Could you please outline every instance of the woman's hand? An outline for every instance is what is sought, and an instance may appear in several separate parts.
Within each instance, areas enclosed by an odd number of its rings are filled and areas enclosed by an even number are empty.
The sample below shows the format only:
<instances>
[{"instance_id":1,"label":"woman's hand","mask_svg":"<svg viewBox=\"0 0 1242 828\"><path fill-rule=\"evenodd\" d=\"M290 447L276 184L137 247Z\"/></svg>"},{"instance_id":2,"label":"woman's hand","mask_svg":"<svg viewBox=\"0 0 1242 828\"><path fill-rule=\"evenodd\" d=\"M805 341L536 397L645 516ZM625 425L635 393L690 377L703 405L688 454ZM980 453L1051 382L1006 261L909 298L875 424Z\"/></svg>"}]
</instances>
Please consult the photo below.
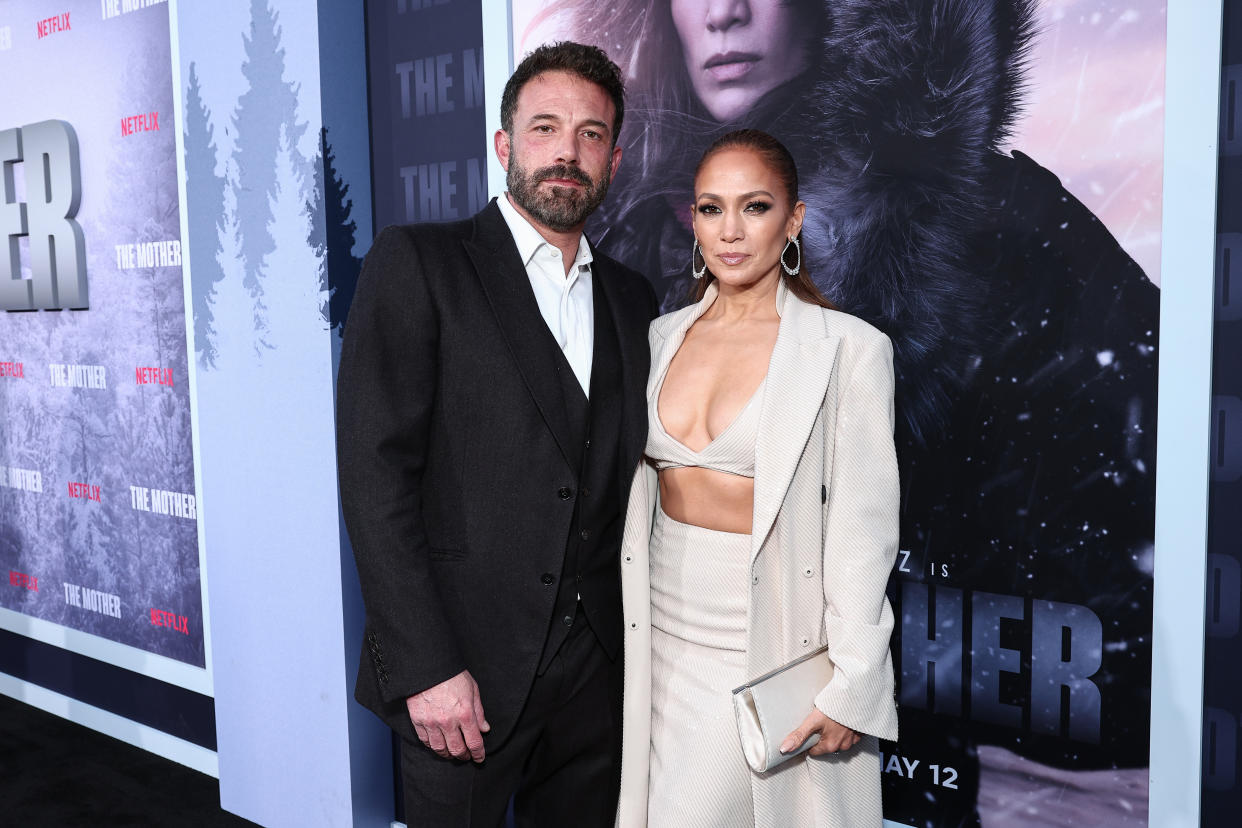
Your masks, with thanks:
<instances>
[{"instance_id":1,"label":"woman's hand","mask_svg":"<svg viewBox=\"0 0 1242 828\"><path fill-rule=\"evenodd\" d=\"M801 745L813 734L818 733L820 737L818 742L808 750L809 755L816 756L848 750L858 743L861 737L857 732L835 721L813 707L811 712L798 727L785 738L780 747L783 754L794 750Z\"/></svg>"}]
</instances>

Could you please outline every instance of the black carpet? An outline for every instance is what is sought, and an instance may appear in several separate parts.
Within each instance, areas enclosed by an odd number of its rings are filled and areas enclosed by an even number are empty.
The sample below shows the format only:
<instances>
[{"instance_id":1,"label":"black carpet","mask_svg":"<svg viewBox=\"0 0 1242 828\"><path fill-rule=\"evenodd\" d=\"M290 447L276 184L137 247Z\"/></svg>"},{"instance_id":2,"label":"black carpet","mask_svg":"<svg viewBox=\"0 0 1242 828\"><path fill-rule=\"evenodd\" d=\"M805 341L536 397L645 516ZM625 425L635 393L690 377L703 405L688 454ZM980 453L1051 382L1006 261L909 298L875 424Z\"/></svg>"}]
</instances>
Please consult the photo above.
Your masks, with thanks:
<instances>
[{"instance_id":1,"label":"black carpet","mask_svg":"<svg viewBox=\"0 0 1242 828\"><path fill-rule=\"evenodd\" d=\"M18 828L140 826L220 826L224 828L244 828L255 824L220 810L218 780L0 694L0 826Z\"/></svg>"}]
</instances>

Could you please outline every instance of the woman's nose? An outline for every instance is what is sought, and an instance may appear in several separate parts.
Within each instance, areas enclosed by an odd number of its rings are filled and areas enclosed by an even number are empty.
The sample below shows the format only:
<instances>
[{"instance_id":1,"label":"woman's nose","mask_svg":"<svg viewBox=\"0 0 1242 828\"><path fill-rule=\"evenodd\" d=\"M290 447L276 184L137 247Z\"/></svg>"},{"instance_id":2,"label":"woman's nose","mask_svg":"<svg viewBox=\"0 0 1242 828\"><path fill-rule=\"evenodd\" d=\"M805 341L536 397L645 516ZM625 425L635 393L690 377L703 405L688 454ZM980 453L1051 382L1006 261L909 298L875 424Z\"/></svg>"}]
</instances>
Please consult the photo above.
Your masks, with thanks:
<instances>
[{"instance_id":1,"label":"woman's nose","mask_svg":"<svg viewBox=\"0 0 1242 828\"><path fill-rule=\"evenodd\" d=\"M740 218L727 211L721 224L720 237L721 241L728 243L734 242L739 240L743 237L742 224Z\"/></svg>"},{"instance_id":2,"label":"woman's nose","mask_svg":"<svg viewBox=\"0 0 1242 828\"><path fill-rule=\"evenodd\" d=\"M706 19L706 28L712 32L722 32L734 27L745 25L750 22L751 12L748 0L708 0Z\"/></svg>"}]
</instances>

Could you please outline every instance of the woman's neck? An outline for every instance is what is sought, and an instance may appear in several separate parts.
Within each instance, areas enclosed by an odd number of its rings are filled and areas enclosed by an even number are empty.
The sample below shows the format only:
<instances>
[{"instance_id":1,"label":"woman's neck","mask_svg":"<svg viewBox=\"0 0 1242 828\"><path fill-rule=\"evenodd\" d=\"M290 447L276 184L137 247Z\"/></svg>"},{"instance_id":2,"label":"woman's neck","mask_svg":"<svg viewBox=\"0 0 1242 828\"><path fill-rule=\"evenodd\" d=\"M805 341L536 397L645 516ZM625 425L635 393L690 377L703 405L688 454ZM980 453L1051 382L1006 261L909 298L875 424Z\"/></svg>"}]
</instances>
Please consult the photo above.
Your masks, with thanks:
<instances>
[{"instance_id":1,"label":"woman's neck","mask_svg":"<svg viewBox=\"0 0 1242 828\"><path fill-rule=\"evenodd\" d=\"M712 307L703 315L711 320L727 322L766 320L779 317L777 309L777 297L780 281L779 273L773 273L751 284L742 286L731 286L717 280L718 295Z\"/></svg>"}]
</instances>

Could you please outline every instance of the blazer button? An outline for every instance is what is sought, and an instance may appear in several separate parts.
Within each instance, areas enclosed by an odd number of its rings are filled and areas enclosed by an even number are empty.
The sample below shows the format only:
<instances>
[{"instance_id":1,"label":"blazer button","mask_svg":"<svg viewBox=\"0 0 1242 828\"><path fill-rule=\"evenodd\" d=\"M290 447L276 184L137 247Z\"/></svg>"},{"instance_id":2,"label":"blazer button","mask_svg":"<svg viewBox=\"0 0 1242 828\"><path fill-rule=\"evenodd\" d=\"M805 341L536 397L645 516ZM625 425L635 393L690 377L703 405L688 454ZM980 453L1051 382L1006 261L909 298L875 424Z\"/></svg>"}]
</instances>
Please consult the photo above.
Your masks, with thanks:
<instances>
[{"instance_id":1,"label":"blazer button","mask_svg":"<svg viewBox=\"0 0 1242 828\"><path fill-rule=\"evenodd\" d=\"M555 580L554 576L550 573L542 573L541 580L544 585L552 585Z\"/></svg>"},{"instance_id":2,"label":"blazer button","mask_svg":"<svg viewBox=\"0 0 1242 828\"><path fill-rule=\"evenodd\" d=\"M800 640L801 646L805 647L809 645L809 639L806 637L804 637Z\"/></svg>"},{"instance_id":3,"label":"blazer button","mask_svg":"<svg viewBox=\"0 0 1242 828\"><path fill-rule=\"evenodd\" d=\"M569 615L565 615L562 620L563 624L568 627L572 626L574 621L573 617Z\"/></svg>"},{"instance_id":4,"label":"blazer button","mask_svg":"<svg viewBox=\"0 0 1242 828\"><path fill-rule=\"evenodd\" d=\"M567 487L561 487L558 491L558 495L560 499L564 500L568 500L572 495L572 491Z\"/></svg>"},{"instance_id":5,"label":"blazer button","mask_svg":"<svg viewBox=\"0 0 1242 828\"><path fill-rule=\"evenodd\" d=\"M803 570L804 577L810 578L814 576L814 571L812 567L808 567Z\"/></svg>"},{"instance_id":6,"label":"blazer button","mask_svg":"<svg viewBox=\"0 0 1242 828\"><path fill-rule=\"evenodd\" d=\"M590 531L587 529L583 529L580 533L581 540L585 541L589 540L590 536Z\"/></svg>"}]
</instances>

